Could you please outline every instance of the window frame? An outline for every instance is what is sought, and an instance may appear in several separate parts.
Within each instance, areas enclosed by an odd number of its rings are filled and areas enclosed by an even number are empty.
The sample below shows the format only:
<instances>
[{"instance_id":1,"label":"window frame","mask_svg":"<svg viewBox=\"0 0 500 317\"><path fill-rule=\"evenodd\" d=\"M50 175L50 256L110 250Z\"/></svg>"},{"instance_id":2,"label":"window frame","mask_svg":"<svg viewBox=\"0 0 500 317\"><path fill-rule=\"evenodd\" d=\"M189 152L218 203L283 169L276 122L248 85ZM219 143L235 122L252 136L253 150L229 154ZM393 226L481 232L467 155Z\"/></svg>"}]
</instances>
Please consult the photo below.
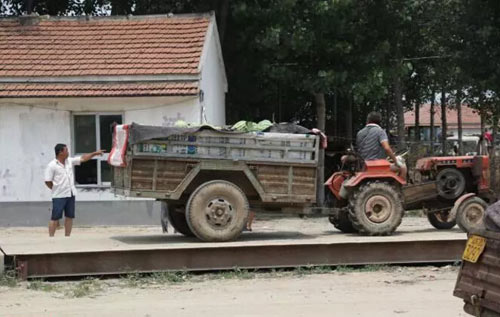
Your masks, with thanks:
<instances>
[{"instance_id":1,"label":"window frame","mask_svg":"<svg viewBox=\"0 0 500 317\"><path fill-rule=\"evenodd\" d=\"M119 111L104 111L100 112L72 112L71 115L71 126L70 126L72 150L72 156L80 156L86 153L76 153L75 130L75 116L94 116L95 121L96 149L93 151L96 151L101 148L101 144L100 121L100 116L113 115L120 115L123 123L125 114ZM109 156L109 152L107 152L100 157L98 156L91 159L97 161L97 184L74 184L78 188L111 188L111 182L102 182L102 178L101 161L107 161Z\"/></svg>"}]
</instances>

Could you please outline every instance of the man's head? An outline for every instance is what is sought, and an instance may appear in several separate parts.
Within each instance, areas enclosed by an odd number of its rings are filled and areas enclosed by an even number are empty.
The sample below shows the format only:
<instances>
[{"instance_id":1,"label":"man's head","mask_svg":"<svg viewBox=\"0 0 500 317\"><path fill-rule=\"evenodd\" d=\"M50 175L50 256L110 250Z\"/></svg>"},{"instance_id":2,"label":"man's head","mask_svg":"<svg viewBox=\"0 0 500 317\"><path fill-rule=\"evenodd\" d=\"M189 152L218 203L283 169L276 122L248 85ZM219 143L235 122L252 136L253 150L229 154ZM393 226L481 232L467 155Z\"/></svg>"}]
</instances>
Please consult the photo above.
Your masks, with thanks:
<instances>
[{"instance_id":1,"label":"man's head","mask_svg":"<svg viewBox=\"0 0 500 317\"><path fill-rule=\"evenodd\" d=\"M375 124L380 125L382 118L381 114L378 112L372 111L374 112L370 112L367 117L367 123L370 124Z\"/></svg>"},{"instance_id":2,"label":"man's head","mask_svg":"<svg viewBox=\"0 0 500 317\"><path fill-rule=\"evenodd\" d=\"M57 144L54 149L56 158L59 159L59 158L65 160L69 155L69 153L66 145L64 144Z\"/></svg>"}]
</instances>

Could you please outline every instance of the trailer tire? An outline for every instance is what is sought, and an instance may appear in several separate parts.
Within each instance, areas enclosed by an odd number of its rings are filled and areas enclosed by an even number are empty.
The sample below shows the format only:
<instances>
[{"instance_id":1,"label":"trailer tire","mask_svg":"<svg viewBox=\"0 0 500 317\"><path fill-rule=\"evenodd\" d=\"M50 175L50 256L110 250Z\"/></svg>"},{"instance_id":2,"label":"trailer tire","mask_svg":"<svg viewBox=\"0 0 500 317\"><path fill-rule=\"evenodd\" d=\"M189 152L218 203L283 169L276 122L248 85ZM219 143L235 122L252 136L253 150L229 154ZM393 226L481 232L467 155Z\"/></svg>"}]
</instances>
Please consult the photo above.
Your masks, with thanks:
<instances>
[{"instance_id":1,"label":"trailer tire","mask_svg":"<svg viewBox=\"0 0 500 317\"><path fill-rule=\"evenodd\" d=\"M190 229L200 240L205 241L217 242L230 241L239 237L247 222L249 211L249 205L245 194L239 187L230 182L222 180L214 180L202 184L191 194L186 206L186 218Z\"/></svg>"},{"instance_id":2,"label":"trailer tire","mask_svg":"<svg viewBox=\"0 0 500 317\"><path fill-rule=\"evenodd\" d=\"M388 183L374 182L361 185L358 189L355 189L350 199L349 217L352 222L355 229L362 234L374 236L380 236L391 235L401 223L404 212L401 195L398 190Z\"/></svg>"},{"instance_id":3,"label":"trailer tire","mask_svg":"<svg viewBox=\"0 0 500 317\"><path fill-rule=\"evenodd\" d=\"M167 204L167 218L169 222L176 231L184 235L184 236L193 237L194 235L189 226L186 219L186 215L185 213L176 211L179 207L180 206L169 204Z\"/></svg>"},{"instance_id":4,"label":"trailer tire","mask_svg":"<svg viewBox=\"0 0 500 317\"><path fill-rule=\"evenodd\" d=\"M430 224L435 228L441 230L448 230L453 228L456 224L456 219L448 219L449 217L450 210L446 210L448 211L444 211L429 213L427 213L427 217L429 221Z\"/></svg>"},{"instance_id":5,"label":"trailer tire","mask_svg":"<svg viewBox=\"0 0 500 317\"><path fill-rule=\"evenodd\" d=\"M482 199L478 197L471 197L462 202L457 211L456 220L459 227L465 232L469 232L473 230L477 230L484 229L484 222L485 214L488 204Z\"/></svg>"}]
</instances>

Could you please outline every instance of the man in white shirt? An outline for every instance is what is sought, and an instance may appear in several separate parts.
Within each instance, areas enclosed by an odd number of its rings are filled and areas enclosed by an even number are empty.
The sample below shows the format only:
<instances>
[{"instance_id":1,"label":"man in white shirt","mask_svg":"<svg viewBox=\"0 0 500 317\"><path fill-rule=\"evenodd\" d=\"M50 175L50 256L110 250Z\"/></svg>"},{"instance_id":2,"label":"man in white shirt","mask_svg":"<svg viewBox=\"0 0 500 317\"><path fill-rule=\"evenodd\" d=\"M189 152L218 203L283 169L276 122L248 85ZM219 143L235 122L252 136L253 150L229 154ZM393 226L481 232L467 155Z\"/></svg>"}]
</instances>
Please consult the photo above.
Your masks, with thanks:
<instances>
[{"instance_id":1,"label":"man in white shirt","mask_svg":"<svg viewBox=\"0 0 500 317\"><path fill-rule=\"evenodd\" d=\"M56 144L55 151L56 158L48 164L45 173L45 183L52 192L52 201L53 203L51 219L49 223L49 236L53 238L60 218L61 220L64 211L65 220L64 224L65 228L65 236L70 236L72 228L73 219L75 216L75 200L76 190L74 182L73 169L73 165L78 165L104 153L102 149L92 153L84 154L79 157L69 157L69 152L65 144Z\"/></svg>"}]
</instances>

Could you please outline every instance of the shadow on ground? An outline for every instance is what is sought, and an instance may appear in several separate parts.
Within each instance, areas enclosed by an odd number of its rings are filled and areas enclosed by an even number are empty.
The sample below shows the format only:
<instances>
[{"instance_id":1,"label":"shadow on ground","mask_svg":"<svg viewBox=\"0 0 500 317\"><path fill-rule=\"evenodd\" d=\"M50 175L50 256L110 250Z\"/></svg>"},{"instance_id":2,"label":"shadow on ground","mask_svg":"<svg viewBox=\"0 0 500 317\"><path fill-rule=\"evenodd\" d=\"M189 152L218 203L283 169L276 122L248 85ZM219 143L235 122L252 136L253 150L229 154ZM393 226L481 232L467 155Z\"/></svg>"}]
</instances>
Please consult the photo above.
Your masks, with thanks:
<instances>
[{"instance_id":1,"label":"shadow on ground","mask_svg":"<svg viewBox=\"0 0 500 317\"><path fill-rule=\"evenodd\" d=\"M163 235L141 235L133 236L129 235L125 236L123 235L110 237L112 239L127 244L133 245L150 244L162 244L166 243L171 244L198 243L204 243L195 237L187 237L180 234L165 234ZM266 241L307 239L311 239L319 235L310 235L293 231L276 231L274 232L244 232L236 241L226 242L224 243L235 243L259 241ZM331 236L331 233L327 234Z\"/></svg>"},{"instance_id":2,"label":"shadow on ground","mask_svg":"<svg viewBox=\"0 0 500 317\"><path fill-rule=\"evenodd\" d=\"M400 229L394 234L398 233L402 234L409 233L434 233L438 232L445 233L464 233L462 230L456 227L455 228L449 229L448 230L442 229L443 230L433 228L411 229Z\"/></svg>"}]
</instances>

